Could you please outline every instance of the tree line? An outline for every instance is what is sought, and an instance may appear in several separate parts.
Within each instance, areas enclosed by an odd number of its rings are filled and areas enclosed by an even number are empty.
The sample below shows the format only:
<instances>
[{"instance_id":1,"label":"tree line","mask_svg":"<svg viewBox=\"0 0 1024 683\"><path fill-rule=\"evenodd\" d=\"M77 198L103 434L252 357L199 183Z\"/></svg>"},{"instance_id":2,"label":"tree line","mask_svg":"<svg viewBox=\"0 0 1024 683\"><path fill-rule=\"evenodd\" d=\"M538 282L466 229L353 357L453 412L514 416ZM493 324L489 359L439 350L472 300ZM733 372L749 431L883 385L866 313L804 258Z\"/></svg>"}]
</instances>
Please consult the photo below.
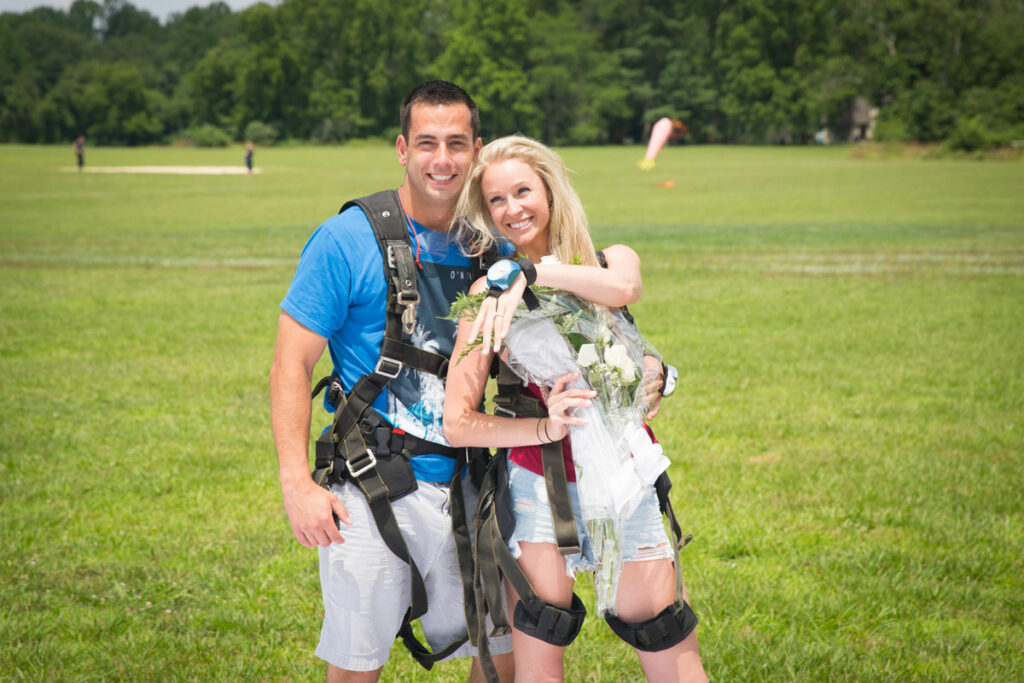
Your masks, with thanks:
<instances>
[{"instance_id":1,"label":"tree line","mask_svg":"<svg viewBox=\"0 0 1024 683\"><path fill-rule=\"evenodd\" d=\"M664 115L684 120L693 142L758 143L806 143L825 127L838 139L850 138L856 99L877 107L876 138L927 141L955 139L979 146L999 146L1024 137L1024 2L1019 0L468 0L284 0L274 8L261 3L236 13L220 1L173 15L165 22L123 0L76 0L67 11L44 8L0 15L0 142L62 142L86 134L92 143L136 145L190 139L202 145L250 138L265 143L284 138L326 143L397 134L397 112L402 98L418 81L442 77L463 85L480 104L484 138L518 131L554 144L597 144L642 141L651 122Z\"/></svg>"}]
</instances>

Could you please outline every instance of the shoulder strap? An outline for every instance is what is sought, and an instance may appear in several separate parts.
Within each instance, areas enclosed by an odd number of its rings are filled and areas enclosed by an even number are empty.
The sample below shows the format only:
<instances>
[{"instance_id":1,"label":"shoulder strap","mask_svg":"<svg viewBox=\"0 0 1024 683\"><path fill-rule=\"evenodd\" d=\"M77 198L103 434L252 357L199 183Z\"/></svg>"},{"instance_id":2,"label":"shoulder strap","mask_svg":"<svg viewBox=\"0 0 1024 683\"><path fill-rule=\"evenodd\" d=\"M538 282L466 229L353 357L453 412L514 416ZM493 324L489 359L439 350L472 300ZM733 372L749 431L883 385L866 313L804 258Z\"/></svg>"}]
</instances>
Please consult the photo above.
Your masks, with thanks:
<instances>
[{"instance_id":1,"label":"shoulder strap","mask_svg":"<svg viewBox=\"0 0 1024 683\"><path fill-rule=\"evenodd\" d=\"M415 325L415 307L421 302L417 286L416 265L408 237L407 225L408 221L396 190L386 190L347 202L342 206L341 212L355 205L362 209L372 228L383 255L385 275L388 286L388 306L389 316L388 327L391 326L390 314L395 310L401 310L402 329L407 334L411 333ZM399 335L390 335L386 329L386 336L394 337Z\"/></svg>"}]
</instances>

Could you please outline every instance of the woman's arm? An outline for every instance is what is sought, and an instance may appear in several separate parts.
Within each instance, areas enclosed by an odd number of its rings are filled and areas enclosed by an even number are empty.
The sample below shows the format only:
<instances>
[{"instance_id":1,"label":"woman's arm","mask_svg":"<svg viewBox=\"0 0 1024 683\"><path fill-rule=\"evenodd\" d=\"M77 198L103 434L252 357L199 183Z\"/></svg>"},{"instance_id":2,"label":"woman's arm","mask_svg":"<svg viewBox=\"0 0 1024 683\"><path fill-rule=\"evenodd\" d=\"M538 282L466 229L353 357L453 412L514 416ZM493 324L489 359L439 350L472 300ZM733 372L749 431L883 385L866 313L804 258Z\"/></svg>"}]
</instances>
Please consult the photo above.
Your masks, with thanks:
<instances>
[{"instance_id":1,"label":"woman's arm","mask_svg":"<svg viewBox=\"0 0 1024 683\"><path fill-rule=\"evenodd\" d=\"M626 245L612 245L604 250L608 268L565 264L535 264L537 275L536 284L570 292L593 303L614 308L630 305L638 300L642 292L641 267L639 256ZM493 349L498 350L508 333L514 313L527 286L525 276L520 274L509 288L498 297L490 297L484 300L479 313L471 328L467 341L472 341L482 332L485 345L493 339Z\"/></svg>"},{"instance_id":2,"label":"woman's arm","mask_svg":"<svg viewBox=\"0 0 1024 683\"><path fill-rule=\"evenodd\" d=\"M459 320L457 337L447 377L443 417L444 433L450 444L457 447L508 447L534 445L562 439L568 432L569 425L585 424L583 420L566 414L574 407L588 406L596 393L590 390L576 389L565 389L565 384L577 375L567 375L560 377L553 387L548 398L549 417L537 419L521 419L488 415L479 411L493 355L492 349L486 345L462 356L470 337L471 321ZM487 287L481 278L471 289L472 294L479 293Z\"/></svg>"},{"instance_id":3,"label":"woman's arm","mask_svg":"<svg viewBox=\"0 0 1024 683\"><path fill-rule=\"evenodd\" d=\"M604 251L607 262L607 268L560 264L537 264L537 284L570 292L596 304L616 308L633 304L640 298L642 291L641 264L638 256L629 246L619 244L608 247Z\"/></svg>"}]
</instances>

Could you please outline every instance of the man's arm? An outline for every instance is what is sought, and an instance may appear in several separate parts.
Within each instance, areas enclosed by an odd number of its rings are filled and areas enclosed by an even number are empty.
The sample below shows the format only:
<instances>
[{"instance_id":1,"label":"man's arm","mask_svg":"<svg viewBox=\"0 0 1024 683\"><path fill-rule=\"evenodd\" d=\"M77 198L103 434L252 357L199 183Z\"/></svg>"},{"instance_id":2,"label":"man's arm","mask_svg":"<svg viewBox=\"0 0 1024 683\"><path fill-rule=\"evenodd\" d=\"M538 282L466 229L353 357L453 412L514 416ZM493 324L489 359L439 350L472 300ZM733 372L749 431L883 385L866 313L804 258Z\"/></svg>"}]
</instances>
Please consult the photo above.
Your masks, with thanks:
<instances>
[{"instance_id":1,"label":"man's arm","mask_svg":"<svg viewBox=\"0 0 1024 683\"><path fill-rule=\"evenodd\" d=\"M311 412L310 389L313 371L327 343L325 338L309 330L283 311L280 316L273 364L270 373L270 400L272 428L279 461L279 471L285 510L297 541L308 548L344 542L333 520L333 514L346 524L352 524L347 511L337 497L314 483L309 472L308 447Z\"/></svg>"}]
</instances>

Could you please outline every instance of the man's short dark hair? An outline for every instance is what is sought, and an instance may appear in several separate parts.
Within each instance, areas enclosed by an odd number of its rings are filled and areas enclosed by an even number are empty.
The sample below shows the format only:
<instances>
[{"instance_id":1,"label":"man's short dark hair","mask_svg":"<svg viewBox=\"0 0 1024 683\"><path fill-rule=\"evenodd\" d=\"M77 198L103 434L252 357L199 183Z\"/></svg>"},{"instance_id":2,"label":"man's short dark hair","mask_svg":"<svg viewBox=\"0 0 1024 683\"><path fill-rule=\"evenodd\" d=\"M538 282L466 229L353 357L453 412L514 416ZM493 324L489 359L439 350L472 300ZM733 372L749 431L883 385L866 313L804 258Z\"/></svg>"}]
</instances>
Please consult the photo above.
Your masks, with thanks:
<instances>
[{"instance_id":1,"label":"man's short dark hair","mask_svg":"<svg viewBox=\"0 0 1024 683\"><path fill-rule=\"evenodd\" d=\"M419 84L407 95L402 105L400 118L402 133L408 143L411 119L411 110L413 105L419 103L434 105L464 104L469 109L471 116L472 135L474 140L479 136L479 113L476 103L468 93L456 84L441 80L433 80Z\"/></svg>"}]
</instances>

